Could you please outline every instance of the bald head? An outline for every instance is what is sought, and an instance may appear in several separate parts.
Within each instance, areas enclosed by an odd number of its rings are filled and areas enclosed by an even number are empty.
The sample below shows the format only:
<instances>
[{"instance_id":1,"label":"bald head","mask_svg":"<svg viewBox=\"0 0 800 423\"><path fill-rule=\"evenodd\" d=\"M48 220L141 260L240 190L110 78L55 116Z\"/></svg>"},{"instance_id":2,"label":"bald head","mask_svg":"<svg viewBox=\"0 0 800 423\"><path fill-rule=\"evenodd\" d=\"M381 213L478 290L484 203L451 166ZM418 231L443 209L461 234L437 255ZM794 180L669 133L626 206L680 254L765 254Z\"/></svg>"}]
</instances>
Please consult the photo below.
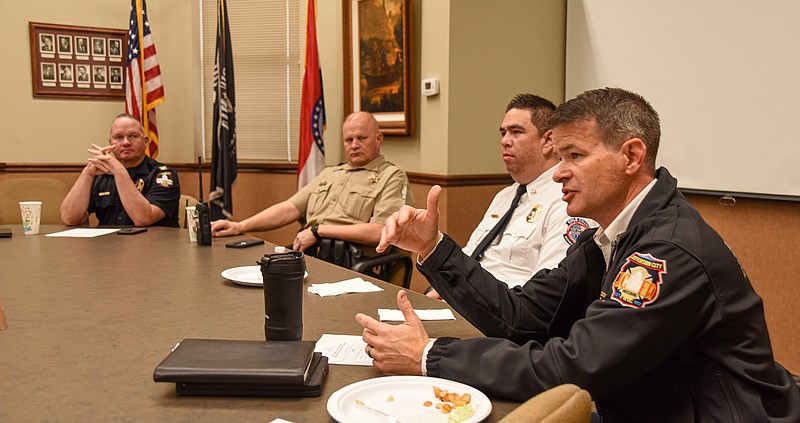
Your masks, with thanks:
<instances>
[{"instance_id":1,"label":"bald head","mask_svg":"<svg viewBox=\"0 0 800 423\"><path fill-rule=\"evenodd\" d=\"M363 166L371 162L379 156L383 140L383 135L380 131L378 123L374 116L366 112L354 112L347 117L343 124L343 139L349 165L354 168Z\"/></svg>"},{"instance_id":2,"label":"bald head","mask_svg":"<svg viewBox=\"0 0 800 423\"><path fill-rule=\"evenodd\" d=\"M352 113L346 117L343 124L343 128L349 125L361 125L365 126L365 128L375 132L379 132L379 126L377 121L374 116L370 113L361 111L357 111Z\"/></svg>"}]
</instances>

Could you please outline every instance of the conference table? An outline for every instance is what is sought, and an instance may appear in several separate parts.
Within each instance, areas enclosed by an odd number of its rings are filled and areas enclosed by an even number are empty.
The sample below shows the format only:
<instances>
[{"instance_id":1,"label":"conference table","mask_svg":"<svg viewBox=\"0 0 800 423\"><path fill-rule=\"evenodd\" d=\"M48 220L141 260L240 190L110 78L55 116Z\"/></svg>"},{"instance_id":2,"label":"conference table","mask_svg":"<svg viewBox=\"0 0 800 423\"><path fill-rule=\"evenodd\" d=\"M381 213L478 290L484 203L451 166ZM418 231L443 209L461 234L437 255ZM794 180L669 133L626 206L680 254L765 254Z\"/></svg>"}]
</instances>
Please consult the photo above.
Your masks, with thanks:
<instances>
[{"instance_id":1,"label":"conference table","mask_svg":"<svg viewBox=\"0 0 800 423\"><path fill-rule=\"evenodd\" d=\"M220 275L224 269L255 264L265 253L273 253L274 243L243 249L225 248L225 243L249 237L214 238L211 246L201 246L189 241L186 229L151 227L147 232L126 236L110 234L92 238L66 238L45 236L68 228L56 225L43 225L39 235L23 235L21 226L12 226L13 237L0 240L0 303L4 307L9 328L0 332L0 422L32 421L146 421L193 422L248 421L269 422L277 418L295 422L332 422L325 404L335 391L358 381L386 376L372 366L331 365L321 396L308 398L254 397L196 397L175 395L175 384L153 382L153 369L185 338L264 340L264 300L262 288L235 284ZM361 335L362 328L353 318L358 311L377 318L377 308L396 309L397 286L361 276L384 289L380 292L323 297L304 291L304 340L318 340L322 334ZM340 281L362 275L309 257L305 285ZM481 333L456 313L456 320L423 322L430 336L481 337ZM519 404L492 397L492 412L485 421L496 422ZM444 308L446 304L409 291L409 297L416 308Z\"/></svg>"}]
</instances>

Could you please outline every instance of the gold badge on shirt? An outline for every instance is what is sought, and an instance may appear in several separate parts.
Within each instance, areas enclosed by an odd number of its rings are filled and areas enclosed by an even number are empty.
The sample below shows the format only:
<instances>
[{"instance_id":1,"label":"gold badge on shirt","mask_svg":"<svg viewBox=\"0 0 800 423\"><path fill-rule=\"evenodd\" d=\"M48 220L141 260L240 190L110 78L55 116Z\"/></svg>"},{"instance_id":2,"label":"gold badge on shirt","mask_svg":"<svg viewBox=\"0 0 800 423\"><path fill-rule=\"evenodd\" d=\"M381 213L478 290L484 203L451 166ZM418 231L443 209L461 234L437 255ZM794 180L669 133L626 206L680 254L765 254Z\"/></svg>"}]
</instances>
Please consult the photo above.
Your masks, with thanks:
<instances>
[{"instance_id":1,"label":"gold badge on shirt","mask_svg":"<svg viewBox=\"0 0 800 423\"><path fill-rule=\"evenodd\" d=\"M378 182L379 180L379 176L376 174L371 174L368 178L369 183L374 184Z\"/></svg>"},{"instance_id":2,"label":"gold badge on shirt","mask_svg":"<svg viewBox=\"0 0 800 423\"><path fill-rule=\"evenodd\" d=\"M542 204L537 204L537 205L533 207L526 217L526 222L529 223L533 223L538 217L541 212L542 208Z\"/></svg>"},{"instance_id":3,"label":"gold badge on shirt","mask_svg":"<svg viewBox=\"0 0 800 423\"><path fill-rule=\"evenodd\" d=\"M138 178L135 184L138 191L141 193L144 187L144 181L142 178Z\"/></svg>"}]
</instances>

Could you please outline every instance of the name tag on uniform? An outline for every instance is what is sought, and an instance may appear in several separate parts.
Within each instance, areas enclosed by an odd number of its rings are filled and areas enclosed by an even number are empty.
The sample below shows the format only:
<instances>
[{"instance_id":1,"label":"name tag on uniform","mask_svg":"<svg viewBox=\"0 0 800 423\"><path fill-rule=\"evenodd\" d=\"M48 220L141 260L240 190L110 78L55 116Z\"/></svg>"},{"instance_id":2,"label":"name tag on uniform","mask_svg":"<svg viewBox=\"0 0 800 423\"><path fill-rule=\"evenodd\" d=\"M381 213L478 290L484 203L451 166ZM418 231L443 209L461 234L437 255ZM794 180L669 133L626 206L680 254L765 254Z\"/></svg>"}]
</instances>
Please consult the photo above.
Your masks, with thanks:
<instances>
[{"instance_id":1,"label":"name tag on uniform","mask_svg":"<svg viewBox=\"0 0 800 423\"><path fill-rule=\"evenodd\" d=\"M98 196L103 197L101 196L106 196L110 195L110 192L100 192L99 191Z\"/></svg>"}]
</instances>

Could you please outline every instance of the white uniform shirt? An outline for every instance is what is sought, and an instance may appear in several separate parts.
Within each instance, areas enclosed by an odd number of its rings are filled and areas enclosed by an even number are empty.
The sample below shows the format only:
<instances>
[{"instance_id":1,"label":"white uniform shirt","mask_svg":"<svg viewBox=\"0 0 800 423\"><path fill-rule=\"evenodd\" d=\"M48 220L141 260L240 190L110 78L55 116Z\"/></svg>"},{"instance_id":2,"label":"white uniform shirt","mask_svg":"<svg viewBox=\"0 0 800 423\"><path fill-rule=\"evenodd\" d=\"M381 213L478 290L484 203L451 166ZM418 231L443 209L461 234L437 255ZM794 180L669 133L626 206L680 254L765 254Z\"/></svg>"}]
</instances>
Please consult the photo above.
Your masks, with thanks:
<instances>
[{"instance_id":1,"label":"white uniform shirt","mask_svg":"<svg viewBox=\"0 0 800 423\"><path fill-rule=\"evenodd\" d=\"M566 203L562 201L561 185L553 181L555 166L527 185L527 192L523 195L508 224L504 230L485 251L481 265L498 279L505 282L511 287L521 285L528 281L533 274L544 268L555 268L565 256L567 248L572 245L583 230L597 225L588 219L569 217L566 212ZM493 200L483 218L471 236L463 251L469 255L505 213L510 205L519 184L515 183L500 191Z\"/></svg>"}]
</instances>

